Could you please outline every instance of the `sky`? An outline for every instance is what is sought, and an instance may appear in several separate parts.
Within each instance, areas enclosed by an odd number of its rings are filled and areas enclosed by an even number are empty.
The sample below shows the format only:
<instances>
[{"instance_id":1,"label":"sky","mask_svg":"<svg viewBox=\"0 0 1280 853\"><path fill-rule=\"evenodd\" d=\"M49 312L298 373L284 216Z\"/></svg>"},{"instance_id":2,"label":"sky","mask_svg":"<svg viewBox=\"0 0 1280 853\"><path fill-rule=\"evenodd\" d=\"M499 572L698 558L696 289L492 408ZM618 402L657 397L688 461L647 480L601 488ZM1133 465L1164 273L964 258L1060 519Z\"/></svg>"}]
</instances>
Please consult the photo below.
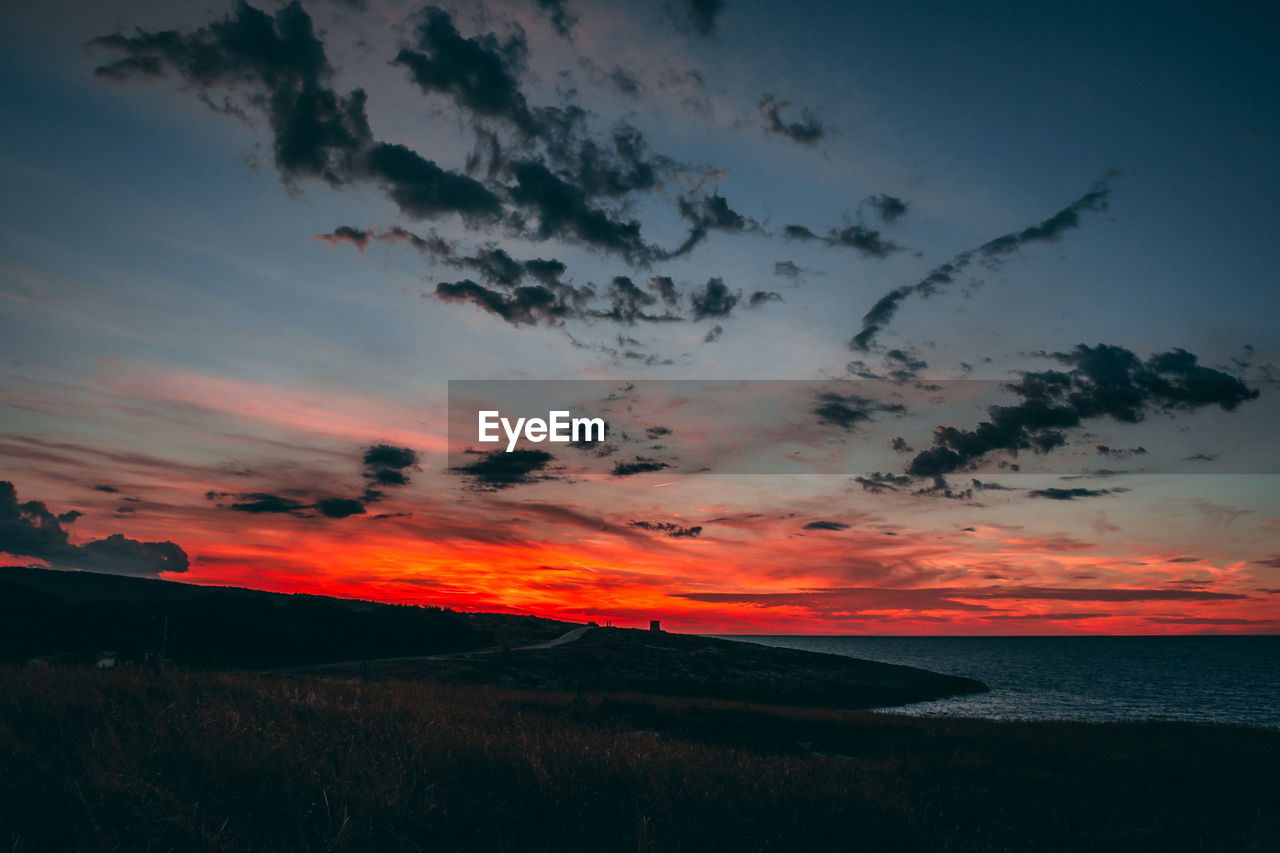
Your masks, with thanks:
<instances>
[{"instance_id":1,"label":"sky","mask_svg":"<svg viewBox=\"0 0 1280 853\"><path fill-rule=\"evenodd\" d=\"M53 2L8 9L0 38L0 540L3 562L501 612L706 633L895 634L1280 633L1280 452L1274 443L1279 376L1280 66L1265 5L1085 3L752 3L745 0L400 2ZM516 417L563 409L605 417L611 432L602 442L478 445L467 429L483 401Z\"/></svg>"}]
</instances>

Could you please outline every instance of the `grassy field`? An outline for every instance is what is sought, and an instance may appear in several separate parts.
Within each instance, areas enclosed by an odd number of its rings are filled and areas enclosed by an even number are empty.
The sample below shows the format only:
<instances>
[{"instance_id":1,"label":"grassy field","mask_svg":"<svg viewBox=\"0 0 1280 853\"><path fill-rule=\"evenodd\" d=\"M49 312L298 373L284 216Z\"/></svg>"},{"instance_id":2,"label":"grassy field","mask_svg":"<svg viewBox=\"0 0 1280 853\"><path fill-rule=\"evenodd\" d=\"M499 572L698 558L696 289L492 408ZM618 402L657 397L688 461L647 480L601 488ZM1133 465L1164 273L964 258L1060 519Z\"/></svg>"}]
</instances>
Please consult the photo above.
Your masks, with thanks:
<instances>
[{"instance_id":1,"label":"grassy field","mask_svg":"<svg viewBox=\"0 0 1280 853\"><path fill-rule=\"evenodd\" d=\"M393 680L362 683L321 677L56 669L0 670L0 845L11 850L414 850L447 851L966 850L1182 850L1271 851L1280 835L1279 731L1174 724L1006 724L774 707L675 698L542 692Z\"/></svg>"}]
</instances>

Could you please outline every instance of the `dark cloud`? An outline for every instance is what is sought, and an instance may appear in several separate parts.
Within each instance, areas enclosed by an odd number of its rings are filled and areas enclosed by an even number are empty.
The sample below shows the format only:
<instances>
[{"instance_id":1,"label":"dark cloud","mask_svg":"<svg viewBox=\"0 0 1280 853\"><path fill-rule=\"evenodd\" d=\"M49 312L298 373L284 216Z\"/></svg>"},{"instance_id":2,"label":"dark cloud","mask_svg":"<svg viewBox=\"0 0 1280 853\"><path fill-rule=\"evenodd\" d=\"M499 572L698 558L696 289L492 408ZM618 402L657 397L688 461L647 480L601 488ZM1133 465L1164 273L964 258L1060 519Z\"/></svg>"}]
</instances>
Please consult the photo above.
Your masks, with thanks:
<instances>
[{"instance_id":1,"label":"dark cloud","mask_svg":"<svg viewBox=\"0 0 1280 853\"><path fill-rule=\"evenodd\" d=\"M333 244L350 243L362 251L372 241L406 244L422 254L456 268L474 270L487 282L509 288L518 285L528 276L551 288L569 288L560 280L567 270L566 265L557 259L536 258L522 261L514 258L502 248L488 244L477 249L470 255L461 254L456 247L433 232L424 237L397 226L378 231L359 229L349 226L341 226L328 234L319 235L314 239Z\"/></svg>"},{"instance_id":2,"label":"dark cloud","mask_svg":"<svg viewBox=\"0 0 1280 853\"><path fill-rule=\"evenodd\" d=\"M43 558L48 554L59 553L73 547L69 543L69 538L55 514L49 511L41 501L29 501L19 505L15 487L9 481L0 481L0 550L12 554Z\"/></svg>"},{"instance_id":3,"label":"dark cloud","mask_svg":"<svg viewBox=\"0 0 1280 853\"><path fill-rule=\"evenodd\" d=\"M1107 174L1086 193L1044 221L989 241L976 249L965 251L931 270L917 283L896 288L879 299L862 319L862 328L849 342L850 350L868 350L875 338L894 317L902 302L910 296L932 296L956 282L958 276L977 260L990 269L997 269L1004 259L1028 243L1058 241L1065 232L1079 227L1082 213L1106 210L1111 189L1109 184L1119 173L1109 169Z\"/></svg>"},{"instance_id":4,"label":"dark cloud","mask_svg":"<svg viewBox=\"0 0 1280 853\"><path fill-rule=\"evenodd\" d=\"M409 478L407 471L418 468L419 460L417 452L411 448L379 443L365 449L362 456L365 478L379 485L386 486L403 486L408 484Z\"/></svg>"},{"instance_id":5,"label":"dark cloud","mask_svg":"<svg viewBox=\"0 0 1280 853\"><path fill-rule=\"evenodd\" d=\"M443 282L436 284L435 297L445 302L470 302L514 325L553 324L569 317L583 316L582 302L594 295L594 291L566 286L554 287L541 284L519 286L505 292L485 287L467 279L456 282Z\"/></svg>"},{"instance_id":6,"label":"dark cloud","mask_svg":"<svg viewBox=\"0 0 1280 853\"><path fill-rule=\"evenodd\" d=\"M472 222L492 222L502 214L501 200L484 185L464 175L446 170L403 145L375 141L365 115L365 94L360 88L343 97L327 86L333 72L309 16L296 1L283 7L274 18L242 1L232 15L189 33L171 31L104 36L89 43L125 56L96 69L97 77L115 81L177 75L207 104L222 112L265 114L272 131L275 166L287 183L314 177L335 186L357 181L379 182L405 215L420 220L455 213ZM221 107L212 100L213 91L227 92ZM243 99L243 104L231 104L232 94Z\"/></svg>"},{"instance_id":7,"label":"dark cloud","mask_svg":"<svg viewBox=\"0 0 1280 853\"><path fill-rule=\"evenodd\" d=\"M555 478L543 472L554 459L551 454L540 450L519 449L509 452L499 450L481 454L479 459L469 464L450 469L469 478L473 488L483 491L494 491Z\"/></svg>"},{"instance_id":8,"label":"dark cloud","mask_svg":"<svg viewBox=\"0 0 1280 853\"><path fill-rule=\"evenodd\" d=\"M361 455L361 464L364 478L370 482L359 499L333 496L323 497L306 496L309 490L285 490L286 494L267 492L234 493L209 491L205 496L209 501L232 500L225 508L235 511L256 514L284 514L305 518L315 517L316 513L331 520L366 514L366 504L380 502L386 494L374 486L383 487L408 485L410 477L406 472L418 468L419 458L417 452L411 448L379 443L363 448Z\"/></svg>"},{"instance_id":9,"label":"dark cloud","mask_svg":"<svg viewBox=\"0 0 1280 853\"><path fill-rule=\"evenodd\" d=\"M519 285L525 274L525 266L514 259L503 249L490 246L479 250L473 255L460 259L460 263L477 271L483 278L492 283L508 287Z\"/></svg>"},{"instance_id":10,"label":"dark cloud","mask_svg":"<svg viewBox=\"0 0 1280 853\"><path fill-rule=\"evenodd\" d=\"M791 260L775 262L773 269L774 275L781 277L790 279L794 282L802 282L805 275L823 275L822 271L800 267ZM809 229L801 229L807 232Z\"/></svg>"},{"instance_id":11,"label":"dark cloud","mask_svg":"<svg viewBox=\"0 0 1280 853\"><path fill-rule=\"evenodd\" d=\"M1126 457L1138 455L1145 455L1149 452L1142 446L1134 448L1113 448L1106 445L1096 445L1096 450L1098 455L1112 457Z\"/></svg>"},{"instance_id":12,"label":"dark cloud","mask_svg":"<svg viewBox=\"0 0 1280 853\"><path fill-rule=\"evenodd\" d=\"M865 198L865 203L874 209L881 220L887 224L891 224L895 222L907 213L910 204L896 197L883 193Z\"/></svg>"},{"instance_id":13,"label":"dark cloud","mask_svg":"<svg viewBox=\"0 0 1280 853\"><path fill-rule=\"evenodd\" d=\"M1098 497L1111 494L1113 490L1103 489L1069 488L1067 489L1054 487L1045 489L1033 490L1028 493L1030 496L1062 501L1080 498Z\"/></svg>"},{"instance_id":14,"label":"dark cloud","mask_svg":"<svg viewBox=\"0 0 1280 853\"><path fill-rule=\"evenodd\" d=\"M408 484L409 478L403 472L385 468L371 472L367 475L369 479L381 486L404 486Z\"/></svg>"},{"instance_id":15,"label":"dark cloud","mask_svg":"<svg viewBox=\"0 0 1280 853\"><path fill-rule=\"evenodd\" d=\"M80 545L71 544L62 525L75 520L81 514L74 510L56 516L40 501L18 502L16 489L10 481L0 481L0 552L41 560L57 568L74 568L128 575L154 576L164 572L185 572L189 565L188 557L181 547L172 542L146 542L130 539L118 533Z\"/></svg>"},{"instance_id":16,"label":"dark cloud","mask_svg":"<svg viewBox=\"0 0 1280 853\"><path fill-rule=\"evenodd\" d=\"M1082 344L1065 353L1055 353L1052 357L1071 368L1067 371L1026 372L1021 381L1005 386L1023 400L1017 405L988 407L989 420L968 431L939 426L934 432L933 447L916 455L907 470L917 476L936 476L966 469L990 452L1032 451L1046 453L1066 443L1065 430L1079 426L1084 420L1106 417L1125 423L1137 423L1150 411L1188 411L1213 405L1232 412L1242 403L1260 396L1235 377L1198 364L1197 356L1177 348L1142 360L1125 348L1101 344L1091 347Z\"/></svg>"},{"instance_id":17,"label":"dark cloud","mask_svg":"<svg viewBox=\"0 0 1280 853\"><path fill-rule=\"evenodd\" d=\"M570 38L574 27L578 21L578 17L566 11L564 0L533 0L538 7L547 13L552 26L557 34L565 38Z\"/></svg>"},{"instance_id":18,"label":"dark cloud","mask_svg":"<svg viewBox=\"0 0 1280 853\"><path fill-rule=\"evenodd\" d=\"M365 507L359 500L342 498L325 498L317 501L314 506L322 515L328 518L340 519L359 514L365 514Z\"/></svg>"},{"instance_id":19,"label":"dark cloud","mask_svg":"<svg viewBox=\"0 0 1280 853\"><path fill-rule=\"evenodd\" d=\"M838 531L849 529L850 525L841 522L825 520L820 520L811 522L805 525L803 529L810 530Z\"/></svg>"},{"instance_id":20,"label":"dark cloud","mask_svg":"<svg viewBox=\"0 0 1280 853\"><path fill-rule=\"evenodd\" d=\"M441 282L436 285L435 294L440 300L448 302L470 302L514 325L534 324L540 321L551 321L564 315L554 294L544 287L520 288L520 292L510 295L484 287L469 279L455 282Z\"/></svg>"},{"instance_id":21,"label":"dark cloud","mask_svg":"<svg viewBox=\"0 0 1280 853\"><path fill-rule=\"evenodd\" d=\"M708 318L719 318L728 317L741 298L741 293L732 293L721 278L716 277L708 280L705 286L699 290L695 290L690 293L694 320L699 321Z\"/></svg>"},{"instance_id":22,"label":"dark cloud","mask_svg":"<svg viewBox=\"0 0 1280 853\"><path fill-rule=\"evenodd\" d=\"M758 222L733 210L718 192L708 197L692 199L683 197L679 199L677 207L681 216L691 223L690 232L682 244L676 249L663 255L665 259L675 258L688 253L705 239L710 231L716 230L728 233L738 233L761 230Z\"/></svg>"},{"instance_id":23,"label":"dark cloud","mask_svg":"<svg viewBox=\"0 0 1280 853\"><path fill-rule=\"evenodd\" d=\"M359 229L346 225L338 227L329 233L318 235L313 238L318 241L327 243L333 246L337 246L345 242L355 246L362 255L373 237L372 231Z\"/></svg>"},{"instance_id":24,"label":"dark cloud","mask_svg":"<svg viewBox=\"0 0 1280 853\"><path fill-rule=\"evenodd\" d=\"M538 136L545 132L544 124L529 107L518 83L528 51L523 32L501 41L492 33L471 38L462 37L448 13L436 6L423 9L425 17L417 29L414 49L401 49L393 63L407 69L411 80L425 92L448 95L461 107L478 116L507 120L526 136Z\"/></svg>"},{"instance_id":25,"label":"dark cloud","mask_svg":"<svg viewBox=\"0 0 1280 853\"><path fill-rule=\"evenodd\" d=\"M590 316L606 319L624 325L634 325L637 321L652 322L673 322L683 320L680 316L668 312L660 314L649 313L645 309L655 305L658 298L646 292L636 285L628 276L616 276L605 293L611 301L611 307L606 311L592 311Z\"/></svg>"},{"instance_id":26,"label":"dark cloud","mask_svg":"<svg viewBox=\"0 0 1280 853\"><path fill-rule=\"evenodd\" d=\"M556 259L547 259L538 258L525 261L523 265L526 273L538 281L546 285L560 285L560 280L567 270L566 264Z\"/></svg>"},{"instance_id":27,"label":"dark cloud","mask_svg":"<svg viewBox=\"0 0 1280 853\"><path fill-rule=\"evenodd\" d=\"M911 493L916 496L968 501L973 499L974 491L972 487L963 489L953 488L943 476L935 476L931 484L916 489Z\"/></svg>"},{"instance_id":28,"label":"dark cloud","mask_svg":"<svg viewBox=\"0 0 1280 853\"><path fill-rule=\"evenodd\" d=\"M657 293L664 304L674 307L678 305L680 301L681 295L671 278L666 276L657 276L650 279L649 283L650 289Z\"/></svg>"},{"instance_id":29,"label":"dark cloud","mask_svg":"<svg viewBox=\"0 0 1280 853\"><path fill-rule=\"evenodd\" d=\"M704 343L714 343L724 334L724 327L716 323L706 334L703 339Z\"/></svg>"},{"instance_id":30,"label":"dark cloud","mask_svg":"<svg viewBox=\"0 0 1280 853\"><path fill-rule=\"evenodd\" d=\"M864 361L859 359L850 361L846 365L846 371L855 376L862 379L878 380L883 381L886 377L875 371Z\"/></svg>"},{"instance_id":31,"label":"dark cloud","mask_svg":"<svg viewBox=\"0 0 1280 853\"><path fill-rule=\"evenodd\" d=\"M854 481L860 485L864 491L874 494L882 494L887 491L895 491L899 488L910 485L911 477L875 472L867 475L854 477Z\"/></svg>"},{"instance_id":32,"label":"dark cloud","mask_svg":"<svg viewBox=\"0 0 1280 853\"><path fill-rule=\"evenodd\" d=\"M863 255L878 258L883 258L901 250L901 247L881 237L879 232L860 225L850 225L837 230L833 228L826 240L829 245L853 248Z\"/></svg>"},{"instance_id":33,"label":"dark cloud","mask_svg":"<svg viewBox=\"0 0 1280 853\"><path fill-rule=\"evenodd\" d=\"M299 514L306 509L310 509L312 505L295 499L268 493L246 493L233 496L237 499L229 508L234 511L256 514Z\"/></svg>"},{"instance_id":34,"label":"dark cloud","mask_svg":"<svg viewBox=\"0 0 1280 853\"><path fill-rule=\"evenodd\" d=\"M850 430L860 423L869 422L879 413L902 414L906 412L905 406L898 404L886 404L852 394L844 395L833 392L824 392L817 395L816 404L811 410L820 422Z\"/></svg>"},{"instance_id":35,"label":"dark cloud","mask_svg":"<svg viewBox=\"0 0 1280 853\"><path fill-rule=\"evenodd\" d=\"M771 291L754 291L749 297L747 303L747 308L754 309L762 306L770 302L783 302L783 297L779 293Z\"/></svg>"},{"instance_id":36,"label":"dark cloud","mask_svg":"<svg viewBox=\"0 0 1280 853\"><path fill-rule=\"evenodd\" d=\"M178 573L187 571L189 564L188 556L181 547L171 541L157 542L144 542L128 538L118 532L103 539L90 541L79 547L79 554L74 558L79 567L116 574L154 576L166 572Z\"/></svg>"},{"instance_id":37,"label":"dark cloud","mask_svg":"<svg viewBox=\"0 0 1280 853\"><path fill-rule=\"evenodd\" d=\"M639 130L624 121L615 126L607 143L577 138L585 133L573 123L560 134L561 139L548 145L548 155L559 164L563 174L589 197L620 197L632 193L652 190L661 185L664 173L679 167L672 159L660 155L650 156L644 136Z\"/></svg>"},{"instance_id":38,"label":"dark cloud","mask_svg":"<svg viewBox=\"0 0 1280 853\"><path fill-rule=\"evenodd\" d=\"M643 240L630 195L660 189L670 173L690 168L649 150L643 133L623 121L598 137L589 130L589 113L577 106L535 107L520 88L529 49L524 33L462 35L451 13L429 5L393 61L423 93L446 98L470 118L478 141L464 173L451 170L405 144L376 139L369 128L362 89L342 96L332 88L334 72L313 21L296 1L271 14L242 2L229 15L196 29L105 36L90 43L116 55L96 72L105 81L175 76L211 108L247 117L265 115L272 132L276 166L286 183L318 178L336 186L355 183L376 184L407 218L422 220L457 215L471 228L501 229L528 238L563 240L620 256L636 267L689 251L715 229L730 233L760 229L758 223L736 211L717 192L676 197L677 214L691 226L683 245L671 252ZM432 231L422 236L397 225L376 231L345 224L315 238L334 245L350 244L363 253L372 242L404 243L431 259L469 272L474 277L435 285L433 296L448 302L471 302L513 324L556 323L569 317L626 323L681 320L677 311L652 312L652 297L620 276L607 289L608 307L588 307L597 292L565 283L566 267L556 259L519 260L492 243L465 254ZM693 295L693 318L726 317L739 299L715 279ZM560 33L567 36L574 20L562 0L536 0ZM682 296L668 277L657 277L649 283L668 310L679 308ZM694 3L689 8L702 27L711 28L720 4ZM620 67L610 76L621 90L636 90L637 79ZM751 305L773 298L761 290ZM483 181L472 177L488 163ZM515 142L498 135L516 133Z\"/></svg>"},{"instance_id":39,"label":"dark cloud","mask_svg":"<svg viewBox=\"0 0 1280 853\"><path fill-rule=\"evenodd\" d=\"M656 440L671 434L672 430L670 428L663 426L652 426L645 429L645 433L648 438L652 440Z\"/></svg>"},{"instance_id":40,"label":"dark cloud","mask_svg":"<svg viewBox=\"0 0 1280 853\"><path fill-rule=\"evenodd\" d=\"M895 315L901 302L917 290L912 287L900 287L881 297L864 316L862 322L862 329L850 342L849 349L865 351L869 349L873 339Z\"/></svg>"},{"instance_id":41,"label":"dark cloud","mask_svg":"<svg viewBox=\"0 0 1280 853\"><path fill-rule=\"evenodd\" d=\"M226 507L233 511L255 514L284 514L305 518L314 516L309 510L315 510L327 518L338 519L365 513L364 504L359 500L344 498L325 498L309 502L271 493L245 493L237 494L210 492L205 496L212 500L231 498L235 501ZM371 498L376 500L381 495L370 491Z\"/></svg>"},{"instance_id":42,"label":"dark cloud","mask_svg":"<svg viewBox=\"0 0 1280 853\"><path fill-rule=\"evenodd\" d=\"M636 456L634 462L617 462L612 472L613 476L629 476L641 473L648 473L670 468L669 464L644 457Z\"/></svg>"},{"instance_id":43,"label":"dark cloud","mask_svg":"<svg viewBox=\"0 0 1280 853\"><path fill-rule=\"evenodd\" d=\"M358 89L343 97L326 85L333 72L309 16L297 1L284 6L274 18L242 1L231 15L187 34L172 30L150 33L139 30L135 36L109 35L89 42L123 56L96 69L96 76L104 80L151 79L174 74L195 90L205 103L221 111L242 114L251 111L265 114L272 129L275 164L285 181L316 177L336 185L350 180L363 169L360 159L372 140L364 110L365 94ZM243 94L245 103L216 105L210 94L213 89Z\"/></svg>"},{"instance_id":44,"label":"dark cloud","mask_svg":"<svg viewBox=\"0 0 1280 853\"><path fill-rule=\"evenodd\" d=\"M466 176L446 170L401 144L379 143L371 148L367 156L368 173L383 184L389 196L406 216L416 219L434 218L450 213L458 213L465 219L475 222L493 221L502 214L500 199L482 184Z\"/></svg>"},{"instance_id":45,"label":"dark cloud","mask_svg":"<svg viewBox=\"0 0 1280 853\"><path fill-rule=\"evenodd\" d=\"M632 521L629 526L655 532L661 532L672 538L697 538L703 530L702 526L683 526L668 522L642 521Z\"/></svg>"},{"instance_id":46,"label":"dark cloud","mask_svg":"<svg viewBox=\"0 0 1280 853\"><path fill-rule=\"evenodd\" d=\"M96 491L107 493L118 493L119 489L113 486L102 484L91 487Z\"/></svg>"},{"instance_id":47,"label":"dark cloud","mask_svg":"<svg viewBox=\"0 0 1280 853\"><path fill-rule=\"evenodd\" d=\"M792 106L791 102L778 100L770 93L764 93L759 101L757 106L764 123L764 128L767 132L783 136L803 145L813 145L820 141L827 133L826 127L806 109L801 110L800 120L789 122L782 117L782 112Z\"/></svg>"},{"instance_id":48,"label":"dark cloud","mask_svg":"<svg viewBox=\"0 0 1280 853\"><path fill-rule=\"evenodd\" d=\"M1010 254L1029 242L1057 242L1065 232L1080 227L1080 212L1106 210L1110 188L1104 186L1095 188L1044 221L1015 232L991 240L979 247L978 252L981 257L988 258Z\"/></svg>"},{"instance_id":49,"label":"dark cloud","mask_svg":"<svg viewBox=\"0 0 1280 853\"><path fill-rule=\"evenodd\" d=\"M900 384L911 383L922 391L941 391L942 387L937 384L925 384L919 380L919 373L930 365L916 354L914 350L891 350L884 353L881 367L878 371L861 359L855 359L845 365L845 369L860 379L873 379Z\"/></svg>"},{"instance_id":50,"label":"dark cloud","mask_svg":"<svg viewBox=\"0 0 1280 853\"><path fill-rule=\"evenodd\" d=\"M972 479L971 484L972 488L977 491L1017 491L1018 489L993 482L987 481L983 481L976 479Z\"/></svg>"},{"instance_id":51,"label":"dark cloud","mask_svg":"<svg viewBox=\"0 0 1280 853\"><path fill-rule=\"evenodd\" d=\"M792 224L784 227L783 233L788 239L820 241L830 246L855 249L860 255L882 259L903 249L901 247L883 237L880 232L857 224L844 226L840 228L830 228L825 236L817 234L806 226Z\"/></svg>"},{"instance_id":52,"label":"dark cloud","mask_svg":"<svg viewBox=\"0 0 1280 853\"><path fill-rule=\"evenodd\" d=\"M639 221L615 221L605 212L590 205L586 191L578 184L569 182L552 172L544 163L532 159L512 164L511 169L517 184L511 189L511 197L519 205L536 213L538 221L535 233L541 240L554 237L578 242L589 247L617 253L635 262L644 262L653 255L653 250L641 238Z\"/></svg>"},{"instance_id":53,"label":"dark cloud","mask_svg":"<svg viewBox=\"0 0 1280 853\"><path fill-rule=\"evenodd\" d=\"M919 372L927 368L928 364L913 352L895 348L886 352L884 356L888 369L888 377L896 382L907 382L916 378Z\"/></svg>"},{"instance_id":54,"label":"dark cloud","mask_svg":"<svg viewBox=\"0 0 1280 853\"><path fill-rule=\"evenodd\" d=\"M663 358L657 354L640 352L628 350L622 353L622 358L642 363L646 366L663 365L671 365L675 363L673 359L669 358Z\"/></svg>"},{"instance_id":55,"label":"dark cloud","mask_svg":"<svg viewBox=\"0 0 1280 853\"><path fill-rule=\"evenodd\" d=\"M398 447L386 444L378 444L369 447L364 452L362 459L364 465L372 467L386 467L398 469L410 468L418 464L418 455L412 448Z\"/></svg>"}]
</instances>

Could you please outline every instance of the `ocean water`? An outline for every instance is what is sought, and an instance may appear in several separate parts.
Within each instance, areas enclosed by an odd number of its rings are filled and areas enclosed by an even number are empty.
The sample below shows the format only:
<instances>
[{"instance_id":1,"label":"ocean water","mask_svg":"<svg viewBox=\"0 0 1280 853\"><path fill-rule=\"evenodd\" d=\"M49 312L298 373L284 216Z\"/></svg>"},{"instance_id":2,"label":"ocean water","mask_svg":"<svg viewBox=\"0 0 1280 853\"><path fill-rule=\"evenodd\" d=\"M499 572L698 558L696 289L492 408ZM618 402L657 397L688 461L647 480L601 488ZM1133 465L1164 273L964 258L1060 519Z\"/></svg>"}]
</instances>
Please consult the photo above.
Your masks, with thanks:
<instances>
[{"instance_id":1,"label":"ocean water","mask_svg":"<svg viewBox=\"0 0 1280 853\"><path fill-rule=\"evenodd\" d=\"M851 656L979 679L992 689L987 693L902 706L890 710L904 714L964 716L1003 720L1052 720L1115 721L1157 719L1280 727L1280 636L1206 637L948 637L736 636L724 638Z\"/></svg>"}]
</instances>

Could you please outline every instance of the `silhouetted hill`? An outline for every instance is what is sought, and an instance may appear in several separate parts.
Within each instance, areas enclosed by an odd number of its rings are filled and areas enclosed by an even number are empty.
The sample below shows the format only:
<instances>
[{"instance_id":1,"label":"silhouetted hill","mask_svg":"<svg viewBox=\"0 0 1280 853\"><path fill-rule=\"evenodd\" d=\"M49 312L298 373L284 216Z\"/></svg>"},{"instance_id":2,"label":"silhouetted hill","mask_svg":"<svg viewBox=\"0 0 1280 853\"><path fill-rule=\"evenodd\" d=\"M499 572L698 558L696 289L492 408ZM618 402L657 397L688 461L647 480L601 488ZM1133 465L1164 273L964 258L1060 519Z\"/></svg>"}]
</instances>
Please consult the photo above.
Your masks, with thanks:
<instances>
[{"instance_id":1,"label":"silhouetted hill","mask_svg":"<svg viewBox=\"0 0 1280 853\"><path fill-rule=\"evenodd\" d=\"M23 586L68 603L76 604L99 601L136 602L186 599L213 589L235 589L246 594L270 596L275 594L231 587L208 587L156 579L124 576L82 571L65 571L15 566L0 567L0 582Z\"/></svg>"},{"instance_id":2,"label":"silhouetted hill","mask_svg":"<svg viewBox=\"0 0 1280 853\"><path fill-rule=\"evenodd\" d=\"M786 705L852 709L883 707L987 691L987 686L976 680L921 669L830 654L765 646L754 643L674 633L617 628L598 628L587 632L579 640L550 648L517 650L509 654L459 657L445 660L374 663L364 674L378 678L430 679L448 683L483 684L550 690L641 694L761 702Z\"/></svg>"},{"instance_id":3,"label":"silhouetted hill","mask_svg":"<svg viewBox=\"0 0 1280 853\"><path fill-rule=\"evenodd\" d=\"M19 662L39 656L77 660L108 650L129 661L160 655L182 665L209 667L257 667L450 652L478 648L501 642L547 639L571 628L568 624L531 617L488 614L478 618L444 608L386 604L313 595L272 593L233 587L208 587L165 581L85 572L8 567L0 568L0 660Z\"/></svg>"},{"instance_id":4,"label":"silhouetted hill","mask_svg":"<svg viewBox=\"0 0 1280 853\"><path fill-rule=\"evenodd\" d=\"M981 682L917 669L830 655L698 636L600 627L569 643L548 648L519 648L565 633L573 625L534 617L461 613L444 608L395 605L303 594L284 594L76 572L10 568L0 570L0 662L23 662L39 657L54 663L93 663L107 649L126 662L161 657L183 667L234 669L331 665L323 668L362 678L406 677L452 683L482 683L552 690L637 693L847 708L887 706L987 690ZM496 648L502 644L507 652L459 656L446 660L423 658L446 653Z\"/></svg>"}]
</instances>

